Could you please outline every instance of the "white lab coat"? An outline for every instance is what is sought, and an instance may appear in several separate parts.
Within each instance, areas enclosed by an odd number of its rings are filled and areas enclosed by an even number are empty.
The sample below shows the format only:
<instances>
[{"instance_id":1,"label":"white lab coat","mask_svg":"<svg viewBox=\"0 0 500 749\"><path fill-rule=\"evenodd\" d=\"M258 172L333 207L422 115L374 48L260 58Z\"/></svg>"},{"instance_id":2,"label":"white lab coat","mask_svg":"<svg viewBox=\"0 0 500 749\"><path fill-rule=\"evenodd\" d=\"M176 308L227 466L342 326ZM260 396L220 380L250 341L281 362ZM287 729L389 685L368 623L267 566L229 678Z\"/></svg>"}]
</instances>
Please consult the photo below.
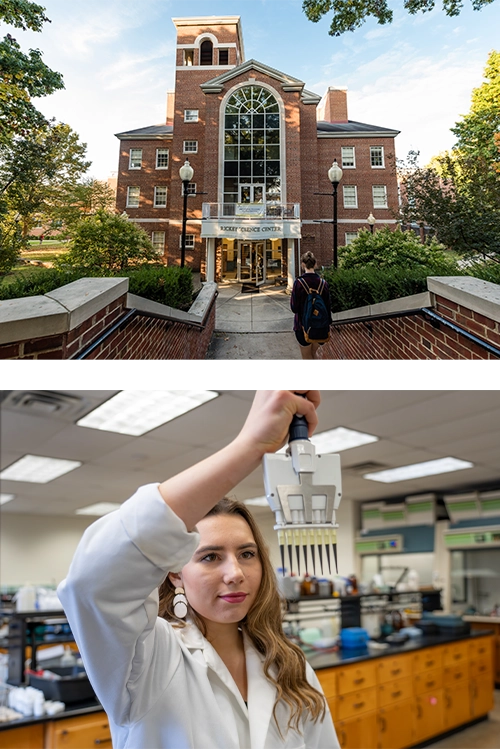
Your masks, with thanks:
<instances>
[{"instance_id":1,"label":"white lab coat","mask_svg":"<svg viewBox=\"0 0 500 749\"><path fill-rule=\"evenodd\" d=\"M275 688L264 675L261 656L244 632L244 642L248 683L248 708L227 668L214 649L193 623L180 630L158 616L158 587L168 571L178 571L188 562L200 542L197 532L189 533L181 520L164 502L155 483L140 488L119 510L101 518L85 531L66 578L59 586L58 591L93 687L109 718L114 749L294 749L339 749L329 711L322 722L313 723L304 713L302 735L292 730L286 732L287 710L283 703L278 706L279 723L285 738L280 737L272 713L276 696ZM313 669L308 664L307 673L310 683L320 688Z\"/></svg>"}]
</instances>

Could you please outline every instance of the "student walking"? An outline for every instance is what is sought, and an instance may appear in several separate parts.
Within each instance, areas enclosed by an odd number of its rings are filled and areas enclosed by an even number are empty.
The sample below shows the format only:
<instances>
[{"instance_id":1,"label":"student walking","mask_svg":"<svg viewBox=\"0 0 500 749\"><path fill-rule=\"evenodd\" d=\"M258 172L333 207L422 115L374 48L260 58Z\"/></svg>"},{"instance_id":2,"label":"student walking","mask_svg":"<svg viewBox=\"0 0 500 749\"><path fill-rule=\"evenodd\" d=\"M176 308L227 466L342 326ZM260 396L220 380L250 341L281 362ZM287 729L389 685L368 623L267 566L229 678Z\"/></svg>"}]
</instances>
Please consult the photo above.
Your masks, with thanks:
<instances>
[{"instance_id":1,"label":"student walking","mask_svg":"<svg viewBox=\"0 0 500 749\"><path fill-rule=\"evenodd\" d=\"M109 718L114 749L340 749L332 719L318 679L302 653L283 633L281 605L274 571L258 525L244 504L222 498L259 465L264 454L284 446L293 415L305 415L311 435L317 424L318 391L260 391L256 395L243 428L231 443L210 457L162 483L143 486L117 510L99 519L85 531L66 578L57 589L91 682Z\"/></svg>"},{"instance_id":2,"label":"student walking","mask_svg":"<svg viewBox=\"0 0 500 749\"><path fill-rule=\"evenodd\" d=\"M329 338L329 328L331 317L331 309L330 294L328 284L315 272L316 264L316 259L312 252L308 251L301 256L301 265L302 275L294 281L290 302L291 310L295 313L294 320L294 330L296 338L300 347L302 359L315 359L319 347ZM318 302L310 297L321 297L320 303L321 326L312 332L309 327L310 321L305 317L310 315L311 305Z\"/></svg>"}]
</instances>

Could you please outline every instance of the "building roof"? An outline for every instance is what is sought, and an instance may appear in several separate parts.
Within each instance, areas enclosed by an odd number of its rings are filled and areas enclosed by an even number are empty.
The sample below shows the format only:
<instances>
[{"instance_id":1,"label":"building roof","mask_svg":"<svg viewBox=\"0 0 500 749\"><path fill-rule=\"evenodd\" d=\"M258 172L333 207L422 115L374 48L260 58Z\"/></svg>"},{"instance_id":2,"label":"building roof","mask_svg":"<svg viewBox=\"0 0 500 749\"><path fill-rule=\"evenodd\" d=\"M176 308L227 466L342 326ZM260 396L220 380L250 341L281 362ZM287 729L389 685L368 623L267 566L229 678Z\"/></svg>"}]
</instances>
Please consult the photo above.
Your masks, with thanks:
<instances>
[{"instance_id":1,"label":"building roof","mask_svg":"<svg viewBox=\"0 0 500 749\"><path fill-rule=\"evenodd\" d=\"M317 124L318 137L341 137L345 136L356 137L362 137L368 134L373 136L388 137L396 137L401 131L392 129L349 120L346 122L333 122L319 121Z\"/></svg>"},{"instance_id":2,"label":"building roof","mask_svg":"<svg viewBox=\"0 0 500 749\"><path fill-rule=\"evenodd\" d=\"M140 140L138 139L146 140L165 139L165 137L173 136L173 129L172 125L161 124L159 125L154 125L115 134L116 137L121 140Z\"/></svg>"}]
</instances>

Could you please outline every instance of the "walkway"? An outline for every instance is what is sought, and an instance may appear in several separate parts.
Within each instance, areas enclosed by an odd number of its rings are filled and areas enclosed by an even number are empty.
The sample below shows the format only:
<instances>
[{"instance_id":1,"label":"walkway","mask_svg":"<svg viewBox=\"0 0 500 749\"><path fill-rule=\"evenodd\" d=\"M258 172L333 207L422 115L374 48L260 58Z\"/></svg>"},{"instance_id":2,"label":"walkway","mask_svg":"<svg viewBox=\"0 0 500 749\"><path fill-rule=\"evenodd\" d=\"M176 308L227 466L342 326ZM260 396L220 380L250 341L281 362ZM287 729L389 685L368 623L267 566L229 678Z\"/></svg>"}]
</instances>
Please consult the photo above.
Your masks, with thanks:
<instances>
[{"instance_id":1,"label":"walkway","mask_svg":"<svg viewBox=\"0 0 500 749\"><path fill-rule=\"evenodd\" d=\"M285 287L269 286L262 286L258 293L241 293L241 284L220 283L218 288L219 294L216 304L216 319L215 332L206 359L300 359L300 353L293 331L293 314L290 309L290 297L285 291Z\"/></svg>"}]
</instances>

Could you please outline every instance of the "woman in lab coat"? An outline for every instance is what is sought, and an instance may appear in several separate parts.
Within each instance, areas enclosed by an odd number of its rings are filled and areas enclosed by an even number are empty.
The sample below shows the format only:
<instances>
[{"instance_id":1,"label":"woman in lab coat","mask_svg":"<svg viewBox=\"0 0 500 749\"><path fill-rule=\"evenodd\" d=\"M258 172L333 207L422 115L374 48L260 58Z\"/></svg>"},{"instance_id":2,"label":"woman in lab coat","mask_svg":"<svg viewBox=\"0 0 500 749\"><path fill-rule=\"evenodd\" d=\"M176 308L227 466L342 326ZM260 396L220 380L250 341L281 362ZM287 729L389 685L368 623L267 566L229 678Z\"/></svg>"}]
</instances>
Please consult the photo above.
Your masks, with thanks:
<instances>
[{"instance_id":1,"label":"woman in lab coat","mask_svg":"<svg viewBox=\"0 0 500 749\"><path fill-rule=\"evenodd\" d=\"M311 435L317 423L318 391L300 391L306 399L290 391L262 391L257 394L241 433L227 446L209 458L162 483L143 486L119 510L99 519L84 533L67 576L57 589L91 681L110 721L114 749L338 749L339 745L319 682L300 650L284 637L276 581L260 531L244 506L222 498L259 465L264 453L277 451L285 443L292 416L297 413L306 417Z\"/></svg>"}]
</instances>

